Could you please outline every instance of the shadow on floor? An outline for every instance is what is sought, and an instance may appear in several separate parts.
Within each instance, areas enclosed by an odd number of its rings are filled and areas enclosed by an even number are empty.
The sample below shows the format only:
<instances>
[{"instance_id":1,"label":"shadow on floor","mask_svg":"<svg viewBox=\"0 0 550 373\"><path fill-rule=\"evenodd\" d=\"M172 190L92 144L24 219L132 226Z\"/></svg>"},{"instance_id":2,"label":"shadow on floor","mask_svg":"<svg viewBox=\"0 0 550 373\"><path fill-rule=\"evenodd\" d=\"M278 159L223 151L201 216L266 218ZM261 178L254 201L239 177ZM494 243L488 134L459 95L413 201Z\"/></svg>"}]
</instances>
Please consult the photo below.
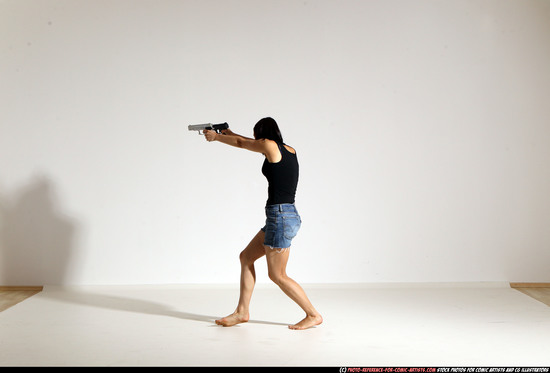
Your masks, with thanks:
<instances>
[{"instance_id":1,"label":"shadow on floor","mask_svg":"<svg viewBox=\"0 0 550 373\"><path fill-rule=\"evenodd\" d=\"M78 292L70 291L57 290L53 291L44 292L43 295L51 299L62 302L106 309L152 315L171 317L194 321L203 322L216 326L215 320L224 316L216 316L199 314L180 311L172 309L160 303L138 299L80 291ZM249 320L248 323L271 325L287 326L289 324L258 320Z\"/></svg>"}]
</instances>

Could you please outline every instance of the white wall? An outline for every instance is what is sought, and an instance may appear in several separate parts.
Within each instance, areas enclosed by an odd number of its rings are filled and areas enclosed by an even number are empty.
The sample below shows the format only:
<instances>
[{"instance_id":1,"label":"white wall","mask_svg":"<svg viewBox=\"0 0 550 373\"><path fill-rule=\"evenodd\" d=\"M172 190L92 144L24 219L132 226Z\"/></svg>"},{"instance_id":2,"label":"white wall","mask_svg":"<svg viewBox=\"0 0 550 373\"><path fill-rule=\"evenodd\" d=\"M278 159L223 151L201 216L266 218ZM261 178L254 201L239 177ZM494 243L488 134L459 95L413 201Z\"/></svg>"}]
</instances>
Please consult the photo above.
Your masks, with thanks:
<instances>
[{"instance_id":1,"label":"white wall","mask_svg":"<svg viewBox=\"0 0 550 373\"><path fill-rule=\"evenodd\" d=\"M70 284L237 283L239 272L238 254L263 224L267 185L259 170L263 161L259 155L213 143L187 131L187 124L227 121L235 131L249 135L256 120L271 115L279 122L286 141L297 148L302 172L296 201L304 223L294 243L288 273L300 282L550 281L550 5L549 1L321 0L163 0L3 0L0 9L0 285ZM264 261L257 266L258 282L268 282Z\"/></svg>"}]
</instances>

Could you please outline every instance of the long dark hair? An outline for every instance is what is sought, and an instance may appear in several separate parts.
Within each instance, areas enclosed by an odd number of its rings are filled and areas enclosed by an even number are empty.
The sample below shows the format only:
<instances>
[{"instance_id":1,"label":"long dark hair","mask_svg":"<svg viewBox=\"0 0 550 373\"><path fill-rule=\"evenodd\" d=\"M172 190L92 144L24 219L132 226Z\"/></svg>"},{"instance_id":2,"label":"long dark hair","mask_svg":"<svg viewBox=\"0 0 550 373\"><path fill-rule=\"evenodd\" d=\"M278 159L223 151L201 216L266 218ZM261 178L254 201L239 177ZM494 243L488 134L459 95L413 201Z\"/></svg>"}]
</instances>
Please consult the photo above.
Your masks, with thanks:
<instances>
[{"instance_id":1,"label":"long dark hair","mask_svg":"<svg viewBox=\"0 0 550 373\"><path fill-rule=\"evenodd\" d=\"M261 139L269 139L274 141L278 143L284 143L281 133L277 124L275 120L271 117L267 117L259 120L254 127L254 136L256 140Z\"/></svg>"}]
</instances>

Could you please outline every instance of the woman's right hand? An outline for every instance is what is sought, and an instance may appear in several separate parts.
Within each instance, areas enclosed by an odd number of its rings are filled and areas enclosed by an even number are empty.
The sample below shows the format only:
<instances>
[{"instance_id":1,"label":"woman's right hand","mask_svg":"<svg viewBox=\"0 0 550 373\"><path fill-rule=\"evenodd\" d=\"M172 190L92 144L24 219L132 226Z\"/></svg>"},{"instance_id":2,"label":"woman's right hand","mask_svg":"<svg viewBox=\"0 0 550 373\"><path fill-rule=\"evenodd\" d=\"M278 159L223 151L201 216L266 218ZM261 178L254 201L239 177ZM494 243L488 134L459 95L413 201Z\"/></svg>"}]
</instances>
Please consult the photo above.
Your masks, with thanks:
<instances>
[{"instance_id":1,"label":"woman's right hand","mask_svg":"<svg viewBox=\"0 0 550 373\"><path fill-rule=\"evenodd\" d=\"M209 142L215 141L217 136L217 135L216 131L210 130L204 130L203 133L205 135L205 139Z\"/></svg>"}]
</instances>

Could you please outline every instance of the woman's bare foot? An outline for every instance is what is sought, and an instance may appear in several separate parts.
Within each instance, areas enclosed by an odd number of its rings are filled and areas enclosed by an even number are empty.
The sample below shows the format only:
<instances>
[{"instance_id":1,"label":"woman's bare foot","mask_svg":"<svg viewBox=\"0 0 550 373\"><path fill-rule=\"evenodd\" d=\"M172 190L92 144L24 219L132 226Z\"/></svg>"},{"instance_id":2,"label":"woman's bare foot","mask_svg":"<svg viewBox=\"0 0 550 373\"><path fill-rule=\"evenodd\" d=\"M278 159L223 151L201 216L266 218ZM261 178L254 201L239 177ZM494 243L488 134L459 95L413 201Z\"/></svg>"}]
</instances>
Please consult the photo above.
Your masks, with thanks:
<instances>
[{"instance_id":1,"label":"woman's bare foot","mask_svg":"<svg viewBox=\"0 0 550 373\"><path fill-rule=\"evenodd\" d=\"M249 315L247 314L240 314L236 312L232 314L221 319L215 321L217 325L221 325L225 327L229 327L240 323L244 323L248 321L249 319Z\"/></svg>"},{"instance_id":2,"label":"woman's bare foot","mask_svg":"<svg viewBox=\"0 0 550 373\"><path fill-rule=\"evenodd\" d=\"M301 321L294 325L289 325L289 329L296 330L304 330L320 324L324 321L320 314L319 315L313 316L307 316L302 320Z\"/></svg>"}]
</instances>

